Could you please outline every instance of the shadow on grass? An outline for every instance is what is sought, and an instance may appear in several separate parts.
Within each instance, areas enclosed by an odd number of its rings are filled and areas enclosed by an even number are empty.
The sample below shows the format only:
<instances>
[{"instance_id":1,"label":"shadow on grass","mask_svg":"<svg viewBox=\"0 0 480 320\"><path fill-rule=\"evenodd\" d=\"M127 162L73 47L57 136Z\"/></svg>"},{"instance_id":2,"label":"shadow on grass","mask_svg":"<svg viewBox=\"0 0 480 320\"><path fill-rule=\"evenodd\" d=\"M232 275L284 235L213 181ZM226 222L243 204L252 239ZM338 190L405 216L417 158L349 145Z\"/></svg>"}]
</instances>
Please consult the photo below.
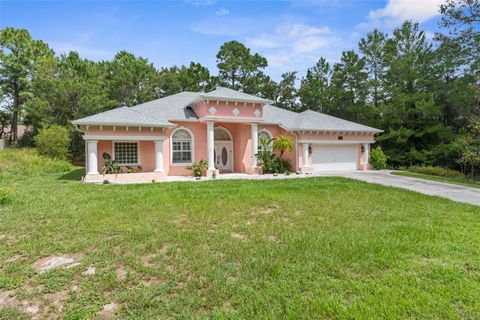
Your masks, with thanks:
<instances>
[{"instance_id":1,"label":"shadow on grass","mask_svg":"<svg viewBox=\"0 0 480 320\"><path fill-rule=\"evenodd\" d=\"M85 174L85 168L77 168L79 169L75 169L59 177L58 180L66 180L81 181L81 179Z\"/></svg>"}]
</instances>

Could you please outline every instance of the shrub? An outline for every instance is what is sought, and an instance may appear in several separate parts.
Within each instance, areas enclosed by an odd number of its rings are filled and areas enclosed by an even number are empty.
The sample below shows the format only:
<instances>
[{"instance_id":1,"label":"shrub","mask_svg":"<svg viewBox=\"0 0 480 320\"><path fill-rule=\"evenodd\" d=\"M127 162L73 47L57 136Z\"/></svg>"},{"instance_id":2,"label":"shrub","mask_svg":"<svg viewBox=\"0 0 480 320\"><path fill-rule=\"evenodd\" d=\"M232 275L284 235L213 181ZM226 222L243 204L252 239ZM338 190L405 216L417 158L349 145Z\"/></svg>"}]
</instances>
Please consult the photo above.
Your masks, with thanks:
<instances>
[{"instance_id":1,"label":"shrub","mask_svg":"<svg viewBox=\"0 0 480 320\"><path fill-rule=\"evenodd\" d=\"M294 148L294 144L291 137L286 135L279 135L273 139L273 143L272 147L273 151L278 152L279 152L280 159L286 151L291 152Z\"/></svg>"},{"instance_id":2,"label":"shrub","mask_svg":"<svg viewBox=\"0 0 480 320\"><path fill-rule=\"evenodd\" d=\"M70 133L68 129L64 127L56 125L52 125L41 129L34 139L36 144L36 149L40 155L55 159L67 159L69 155Z\"/></svg>"},{"instance_id":3,"label":"shrub","mask_svg":"<svg viewBox=\"0 0 480 320\"><path fill-rule=\"evenodd\" d=\"M464 174L458 171L447 168L430 166L413 166L408 169L408 171L415 173L446 177L455 178L463 178Z\"/></svg>"},{"instance_id":4,"label":"shrub","mask_svg":"<svg viewBox=\"0 0 480 320\"><path fill-rule=\"evenodd\" d=\"M9 174L33 174L56 173L68 172L74 168L70 163L64 160L52 159L38 155L35 149L21 148L16 149L5 149L0 152L0 166L2 173Z\"/></svg>"},{"instance_id":5,"label":"shrub","mask_svg":"<svg viewBox=\"0 0 480 320\"><path fill-rule=\"evenodd\" d=\"M186 169L192 170L195 177L200 177L202 176L204 171L208 168L208 163L207 161L202 159L197 163L193 163L192 166L191 166Z\"/></svg>"},{"instance_id":6,"label":"shrub","mask_svg":"<svg viewBox=\"0 0 480 320\"><path fill-rule=\"evenodd\" d=\"M370 156L370 161L372 165L375 169L383 169L387 168L387 164L388 156L384 154L383 149L379 146L378 146L372 150Z\"/></svg>"}]
</instances>

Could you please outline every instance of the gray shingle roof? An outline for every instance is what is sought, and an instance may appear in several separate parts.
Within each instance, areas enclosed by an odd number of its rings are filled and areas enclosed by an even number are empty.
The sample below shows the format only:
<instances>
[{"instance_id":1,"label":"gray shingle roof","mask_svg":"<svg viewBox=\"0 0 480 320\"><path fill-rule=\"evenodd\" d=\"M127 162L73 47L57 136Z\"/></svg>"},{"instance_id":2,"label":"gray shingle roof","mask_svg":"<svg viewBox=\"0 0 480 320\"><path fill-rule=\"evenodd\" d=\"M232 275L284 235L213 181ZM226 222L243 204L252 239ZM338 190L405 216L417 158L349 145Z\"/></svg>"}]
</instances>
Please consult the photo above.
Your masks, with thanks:
<instances>
[{"instance_id":1,"label":"gray shingle roof","mask_svg":"<svg viewBox=\"0 0 480 320\"><path fill-rule=\"evenodd\" d=\"M265 104L264 109L264 123L269 124L277 124L288 130L297 131L337 131L370 132L376 133L382 131L367 126L309 110L299 113L294 112L276 107L268 104L268 100L257 97L241 92L221 87L208 93L186 92L179 93L131 107L123 107L111 110L71 122L76 125L115 125L119 126L123 125L136 126L158 126L162 127L175 126L170 121L195 120L199 119L190 106L194 103L203 99L212 99L219 98L227 100L262 103Z\"/></svg>"},{"instance_id":2,"label":"gray shingle roof","mask_svg":"<svg viewBox=\"0 0 480 320\"><path fill-rule=\"evenodd\" d=\"M76 125L114 125L143 126L162 127L175 126L163 118L150 114L146 114L128 107L121 107L104 112L80 119L71 122Z\"/></svg>"},{"instance_id":3,"label":"gray shingle roof","mask_svg":"<svg viewBox=\"0 0 480 320\"><path fill-rule=\"evenodd\" d=\"M217 98L224 100L231 101L236 101L247 102L260 103L265 104L272 103L272 101L239 91L234 90L227 88L222 87L218 87L218 88L214 90L207 93L201 93L200 96L206 99L211 99L213 100Z\"/></svg>"}]
</instances>

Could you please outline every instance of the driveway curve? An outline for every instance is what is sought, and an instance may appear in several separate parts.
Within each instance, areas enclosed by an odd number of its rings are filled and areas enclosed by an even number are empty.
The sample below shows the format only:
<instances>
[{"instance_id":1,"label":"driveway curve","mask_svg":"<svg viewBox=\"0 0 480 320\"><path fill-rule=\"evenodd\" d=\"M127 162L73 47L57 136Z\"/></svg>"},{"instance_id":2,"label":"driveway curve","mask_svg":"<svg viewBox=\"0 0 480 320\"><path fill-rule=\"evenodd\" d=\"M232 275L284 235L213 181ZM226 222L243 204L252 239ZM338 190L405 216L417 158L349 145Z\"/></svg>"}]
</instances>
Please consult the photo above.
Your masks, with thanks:
<instances>
[{"instance_id":1,"label":"driveway curve","mask_svg":"<svg viewBox=\"0 0 480 320\"><path fill-rule=\"evenodd\" d=\"M321 175L340 176L350 178L367 182L406 189L429 195L439 196L445 198L455 201L467 203L480 206L480 188L476 188L433 181L414 178L402 176L392 175L391 171L385 170L380 171L350 172L326 173Z\"/></svg>"}]
</instances>

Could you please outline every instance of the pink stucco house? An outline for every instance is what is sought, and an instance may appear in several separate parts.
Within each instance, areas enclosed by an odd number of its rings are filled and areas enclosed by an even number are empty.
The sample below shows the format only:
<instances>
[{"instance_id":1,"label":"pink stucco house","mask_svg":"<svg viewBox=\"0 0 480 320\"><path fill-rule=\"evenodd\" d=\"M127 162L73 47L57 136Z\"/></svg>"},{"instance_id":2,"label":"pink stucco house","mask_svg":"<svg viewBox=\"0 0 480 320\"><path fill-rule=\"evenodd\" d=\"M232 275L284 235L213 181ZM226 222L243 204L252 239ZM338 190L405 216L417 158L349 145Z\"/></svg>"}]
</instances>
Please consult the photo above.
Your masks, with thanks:
<instances>
[{"instance_id":1,"label":"pink stucco house","mask_svg":"<svg viewBox=\"0 0 480 320\"><path fill-rule=\"evenodd\" d=\"M296 148L283 156L290 161L294 171L305 173L329 170L368 170L369 147L374 141L374 135L380 130L312 111L298 113L275 107L271 101L241 92L220 87L210 92L183 92L131 107L122 107L73 121L74 125L82 132L86 145L86 182L99 182L105 179L119 179L101 174L103 163L102 154L107 153L122 166L142 167L140 172L119 175L125 182L142 180L147 181L160 180L166 176L177 176L192 175L191 171L187 169L192 163L204 159L208 161L209 173L216 168L222 173L243 173L254 174L258 172L257 163L255 155L258 149L258 137L274 137L281 134L290 135L294 142Z\"/></svg>"}]
</instances>

